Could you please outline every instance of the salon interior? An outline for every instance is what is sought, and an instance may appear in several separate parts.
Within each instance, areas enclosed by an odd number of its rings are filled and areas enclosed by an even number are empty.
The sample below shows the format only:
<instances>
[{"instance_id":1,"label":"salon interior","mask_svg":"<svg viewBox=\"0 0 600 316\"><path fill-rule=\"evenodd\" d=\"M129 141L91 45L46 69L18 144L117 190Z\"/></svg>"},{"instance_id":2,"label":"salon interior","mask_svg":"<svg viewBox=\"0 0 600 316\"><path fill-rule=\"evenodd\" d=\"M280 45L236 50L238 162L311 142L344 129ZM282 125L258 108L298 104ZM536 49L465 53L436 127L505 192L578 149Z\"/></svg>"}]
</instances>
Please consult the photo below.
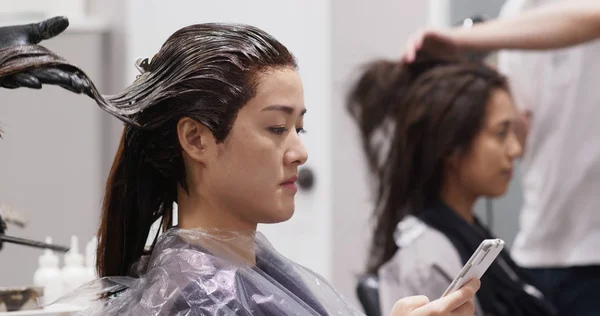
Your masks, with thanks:
<instances>
[{"instance_id":1,"label":"salon interior","mask_svg":"<svg viewBox=\"0 0 600 316\"><path fill-rule=\"evenodd\" d=\"M184 25L208 22L236 22L254 25L272 34L292 51L298 60L309 112L304 126L308 133L302 137L311 158L299 170L295 215L289 221L276 225L259 225L259 229L283 255L321 275L354 305L364 306L357 294L367 259L372 227L373 189L356 129L348 114L344 103L348 88L362 64L376 57L399 58L408 37L424 25L440 26L469 25L477 18L497 17L504 0L450 0L311 0L209 1L187 0L172 1L154 0L0 0L0 24L7 25L29 23L60 15L69 17L70 26L62 35L44 42L45 46L84 70L103 94L116 93L134 81L139 72L134 63L138 58L152 57L169 35ZM100 109L91 99L75 94L66 93L58 87L48 86L38 91L23 89L1 91L0 124L4 132L0 141L0 212L6 225L0 250L0 291L10 292L34 286L34 277L40 266L58 258L61 270L77 264L93 272L94 239L99 223L105 182L122 132L123 124ZM519 181L512 181L508 192L500 198L479 200L475 207L480 219L510 247L517 231L519 210L523 200ZM8 311L5 305L0 305L0 315L76 315L70 308ZM46 244L54 244L54 250L43 250ZM519 177L518 166L514 178ZM493 54L488 61L494 63Z\"/></svg>"}]
</instances>

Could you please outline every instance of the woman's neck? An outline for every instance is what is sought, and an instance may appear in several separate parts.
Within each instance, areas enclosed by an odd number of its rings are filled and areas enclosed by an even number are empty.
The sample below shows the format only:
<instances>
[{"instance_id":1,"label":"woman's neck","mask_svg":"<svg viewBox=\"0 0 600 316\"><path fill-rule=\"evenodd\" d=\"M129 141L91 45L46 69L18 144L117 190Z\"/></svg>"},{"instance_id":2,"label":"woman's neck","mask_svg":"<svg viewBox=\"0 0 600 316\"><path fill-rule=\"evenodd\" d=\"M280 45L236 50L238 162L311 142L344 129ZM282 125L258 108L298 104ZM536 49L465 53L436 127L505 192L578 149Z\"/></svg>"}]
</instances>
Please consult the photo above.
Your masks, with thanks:
<instances>
[{"instance_id":1,"label":"woman's neck","mask_svg":"<svg viewBox=\"0 0 600 316\"><path fill-rule=\"evenodd\" d=\"M216 229L227 231L255 231L257 228L257 223L253 223L243 219L236 213L226 210L194 193L187 194L183 189L178 188L178 227L185 229L193 229L197 228Z\"/></svg>"},{"instance_id":2,"label":"woman's neck","mask_svg":"<svg viewBox=\"0 0 600 316\"><path fill-rule=\"evenodd\" d=\"M454 185L444 185L440 193L440 199L445 203L469 224L474 224L473 208L477 198L477 196L465 193L466 189L465 191L460 185L452 184Z\"/></svg>"},{"instance_id":3,"label":"woman's neck","mask_svg":"<svg viewBox=\"0 0 600 316\"><path fill-rule=\"evenodd\" d=\"M202 240L207 246L224 251L223 255L230 255L237 256L253 264L256 262L254 244L254 238L257 227L257 223L250 223L240 218L231 212L226 211L209 203L203 198L192 193L188 194L184 192L181 188L178 193L178 227L182 229L197 229L204 230L211 237Z\"/></svg>"}]
</instances>

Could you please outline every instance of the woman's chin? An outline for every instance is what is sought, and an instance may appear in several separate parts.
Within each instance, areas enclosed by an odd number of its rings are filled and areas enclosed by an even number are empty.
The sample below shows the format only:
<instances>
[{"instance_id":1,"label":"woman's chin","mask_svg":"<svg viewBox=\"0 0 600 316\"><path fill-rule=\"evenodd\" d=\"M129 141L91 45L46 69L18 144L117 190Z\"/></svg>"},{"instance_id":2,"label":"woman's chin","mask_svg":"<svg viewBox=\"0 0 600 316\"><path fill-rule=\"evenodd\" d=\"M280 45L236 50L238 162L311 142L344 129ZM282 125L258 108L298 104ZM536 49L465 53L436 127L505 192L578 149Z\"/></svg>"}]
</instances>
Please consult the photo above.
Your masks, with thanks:
<instances>
[{"instance_id":1,"label":"woman's chin","mask_svg":"<svg viewBox=\"0 0 600 316\"><path fill-rule=\"evenodd\" d=\"M273 224L278 223L285 222L291 219L294 213L294 207L292 206L293 207L289 207L283 208L281 209L276 212L269 214L268 218L266 218L263 222L263 223L268 224Z\"/></svg>"},{"instance_id":2,"label":"woman's chin","mask_svg":"<svg viewBox=\"0 0 600 316\"><path fill-rule=\"evenodd\" d=\"M506 185L506 186L492 190L488 194L484 195L488 198L499 198L505 195L508 191L508 185Z\"/></svg>"}]
</instances>

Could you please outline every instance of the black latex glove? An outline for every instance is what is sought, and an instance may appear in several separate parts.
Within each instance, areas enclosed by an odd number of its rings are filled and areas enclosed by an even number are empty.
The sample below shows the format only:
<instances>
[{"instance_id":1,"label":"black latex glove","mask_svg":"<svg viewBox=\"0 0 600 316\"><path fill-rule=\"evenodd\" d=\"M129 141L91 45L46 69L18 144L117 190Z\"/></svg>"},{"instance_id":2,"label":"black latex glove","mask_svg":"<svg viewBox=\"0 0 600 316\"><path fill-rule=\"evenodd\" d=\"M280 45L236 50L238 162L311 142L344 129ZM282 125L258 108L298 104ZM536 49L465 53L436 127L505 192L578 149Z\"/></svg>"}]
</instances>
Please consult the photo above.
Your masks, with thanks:
<instances>
[{"instance_id":1,"label":"black latex glove","mask_svg":"<svg viewBox=\"0 0 600 316\"><path fill-rule=\"evenodd\" d=\"M48 84L57 85L76 93L82 93L90 94L89 83L76 73L54 67L48 67L46 68L39 68L5 77L0 79L0 86L6 88L12 89L22 87L38 89L42 88L42 84ZM64 17L54 17L38 23L0 27L0 49L7 47L18 45L37 44L44 40L49 39L58 35L64 31L69 25L68 19Z\"/></svg>"}]
</instances>

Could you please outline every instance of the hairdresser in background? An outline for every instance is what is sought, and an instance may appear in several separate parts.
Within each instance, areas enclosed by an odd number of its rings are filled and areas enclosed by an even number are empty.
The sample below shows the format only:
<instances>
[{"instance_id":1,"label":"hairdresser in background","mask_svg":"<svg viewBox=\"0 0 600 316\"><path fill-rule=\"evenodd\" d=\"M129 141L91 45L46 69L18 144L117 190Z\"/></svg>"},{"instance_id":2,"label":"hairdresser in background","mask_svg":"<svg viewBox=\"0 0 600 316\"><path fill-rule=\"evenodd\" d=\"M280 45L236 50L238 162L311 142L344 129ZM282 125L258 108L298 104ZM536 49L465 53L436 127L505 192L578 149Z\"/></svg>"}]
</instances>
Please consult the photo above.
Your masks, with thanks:
<instances>
[{"instance_id":1,"label":"hairdresser in background","mask_svg":"<svg viewBox=\"0 0 600 316\"><path fill-rule=\"evenodd\" d=\"M474 215L474 204L479 197L496 197L505 194L511 178L514 159L521 155L522 150L514 129L514 124L517 114L505 80L499 73L481 63L471 63L458 60L420 57L412 63L382 60L371 63L351 90L348 101L349 111L359 126L370 169L378 183L375 216L376 221L368 271L379 275L381 306L385 311L396 299L420 293L433 297L440 297L482 241L493 237ZM544 316L555 315L554 309L541 294L530 286L526 276L504 250L481 279L482 285L476 297L477 315L514 316Z\"/></svg>"},{"instance_id":2,"label":"hairdresser in background","mask_svg":"<svg viewBox=\"0 0 600 316\"><path fill-rule=\"evenodd\" d=\"M89 89L89 84L79 76L79 74L68 69L63 69L55 67L46 67L8 75L4 76L0 76L0 87L12 89L23 87L37 89L41 89L43 84L57 85L76 93L88 93ZM44 40L52 38L63 32L70 25L66 17L55 17L38 23L0 27L0 50L10 47L31 44L37 44ZM0 74L10 72L8 60L0 60Z\"/></svg>"},{"instance_id":3,"label":"hairdresser in background","mask_svg":"<svg viewBox=\"0 0 600 316\"><path fill-rule=\"evenodd\" d=\"M530 269L538 285L557 306L562 315L600 315L600 301L598 297L600 286L600 202L597 196L600 192L600 131L600 89L596 86L600 76L600 41L596 40L600 35L600 1L573 0L569 1L510 1L505 4L501 18L466 29L429 30L416 34L407 45L404 60L411 62L418 51L433 54L453 54L469 50L484 51L512 49L499 55L499 68L508 75L518 108L523 111L524 122L532 121L526 139L525 153L521 166L524 203L521 214L520 228L513 247L513 255L517 263Z\"/></svg>"}]
</instances>

